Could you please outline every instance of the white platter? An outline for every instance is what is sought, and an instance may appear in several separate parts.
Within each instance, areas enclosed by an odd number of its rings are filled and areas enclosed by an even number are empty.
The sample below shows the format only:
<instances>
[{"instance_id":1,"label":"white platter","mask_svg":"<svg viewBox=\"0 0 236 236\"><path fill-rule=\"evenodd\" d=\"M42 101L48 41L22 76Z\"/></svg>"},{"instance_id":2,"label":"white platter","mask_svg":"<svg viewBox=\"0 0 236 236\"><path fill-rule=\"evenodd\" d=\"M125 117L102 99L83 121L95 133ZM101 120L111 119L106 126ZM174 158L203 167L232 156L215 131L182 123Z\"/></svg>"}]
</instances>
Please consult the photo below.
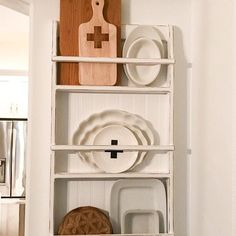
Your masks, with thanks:
<instances>
[{"instance_id":1,"label":"white platter","mask_svg":"<svg viewBox=\"0 0 236 236\"><path fill-rule=\"evenodd\" d=\"M121 173L128 170L133 166L136 161L138 157L138 152L123 152L116 153L118 152L93 152L93 158L97 166L102 170L108 173ZM103 128L98 132L94 138L93 145L138 145L138 141L132 131L125 127L121 125L110 125Z\"/></svg>"},{"instance_id":2,"label":"white platter","mask_svg":"<svg viewBox=\"0 0 236 236\"><path fill-rule=\"evenodd\" d=\"M157 211L153 210L147 210L135 209L133 210L127 210L122 217L121 228L121 233L124 234L159 234L159 216Z\"/></svg>"},{"instance_id":3,"label":"white platter","mask_svg":"<svg viewBox=\"0 0 236 236\"><path fill-rule=\"evenodd\" d=\"M139 141L139 144L146 145L154 145L154 136L152 128L148 125L146 121L141 117L125 111L117 110L107 110L100 113L96 113L91 116L87 119L82 122L74 134L72 143L75 145L92 145L95 135L103 128L108 125L119 124L124 126L130 129L134 133L136 137ZM93 159L92 153L88 152L79 152L80 157L84 160L90 164L94 164L95 163ZM143 160L146 154L145 152L140 152L136 163L134 164L133 168L140 164Z\"/></svg>"},{"instance_id":4,"label":"white platter","mask_svg":"<svg viewBox=\"0 0 236 236\"><path fill-rule=\"evenodd\" d=\"M155 42L154 40L145 37L141 37L137 39L130 45L130 46L127 53L127 57L130 58L161 58L161 54L160 50L158 46ZM127 64L126 67L128 75L128 78L132 80L135 84L143 86L148 85L154 81L157 77L160 71L161 67L161 65L148 66L143 66L131 64Z\"/></svg>"},{"instance_id":5,"label":"white platter","mask_svg":"<svg viewBox=\"0 0 236 236\"><path fill-rule=\"evenodd\" d=\"M160 233L165 233L166 231L167 208L166 205L166 193L164 185L160 180L154 179L150 179L146 180L142 179L132 180L124 179L126 180L120 180L116 182L112 187L111 191L110 206L110 217L113 227L114 233L121 233L121 227L122 217L128 209L129 210L137 209L144 210L149 209L153 210L158 211L159 215L159 219Z\"/></svg>"},{"instance_id":6,"label":"white platter","mask_svg":"<svg viewBox=\"0 0 236 236\"><path fill-rule=\"evenodd\" d=\"M133 42L141 37L145 37L150 39L154 41L159 48L160 49L161 57L164 55L164 49L162 41L157 29L152 26L139 26L137 27L129 33L125 41L123 48L122 55L123 57L127 57L127 54L130 47L133 43ZM129 74L127 71L127 66L128 65L124 64L124 69L125 73L130 80Z\"/></svg>"}]
</instances>

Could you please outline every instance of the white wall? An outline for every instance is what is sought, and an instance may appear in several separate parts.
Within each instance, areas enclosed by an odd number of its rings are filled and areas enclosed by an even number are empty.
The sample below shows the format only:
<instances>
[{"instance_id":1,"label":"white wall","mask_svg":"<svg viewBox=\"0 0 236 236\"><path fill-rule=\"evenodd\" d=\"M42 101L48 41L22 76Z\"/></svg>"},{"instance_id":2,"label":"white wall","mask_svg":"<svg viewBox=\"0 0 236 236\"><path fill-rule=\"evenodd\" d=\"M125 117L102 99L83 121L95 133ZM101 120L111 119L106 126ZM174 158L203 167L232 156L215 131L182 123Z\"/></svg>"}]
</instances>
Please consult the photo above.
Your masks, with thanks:
<instances>
[{"instance_id":1,"label":"white wall","mask_svg":"<svg viewBox=\"0 0 236 236\"><path fill-rule=\"evenodd\" d=\"M0 5L0 13L1 17L0 26L0 70L23 70L28 71L28 66L29 60L28 62L29 48L29 17L20 13Z\"/></svg>"},{"instance_id":2,"label":"white wall","mask_svg":"<svg viewBox=\"0 0 236 236\"><path fill-rule=\"evenodd\" d=\"M231 219L231 138L228 134L232 124L230 107L231 99L232 74L230 72L231 66L227 60L233 56L230 51L231 21L232 11L231 4L233 0L224 1L182 0L177 1L167 0L123 0L123 23L158 24L172 24L176 26L175 35L176 70L175 119L175 141L176 145L175 178L175 227L177 236L191 235L195 236L231 235L232 224ZM50 122L50 91L51 67L50 63L51 51L51 20L58 18L59 0L33 0L34 6L32 12L32 28L31 51L32 61L31 70L30 115L29 119L31 126L29 140L31 144L30 149L31 166L29 188L29 207L27 212L28 224L28 236L36 236L47 235L49 224L49 208ZM191 186L191 194L189 199L187 185ZM217 55L221 55L221 60L217 60ZM193 71L190 66L193 60ZM188 174L191 168L191 176ZM226 57L227 63L223 62ZM187 209L192 210L189 214ZM191 34L193 38L191 45ZM192 151L192 155L187 154Z\"/></svg>"},{"instance_id":3,"label":"white wall","mask_svg":"<svg viewBox=\"0 0 236 236\"><path fill-rule=\"evenodd\" d=\"M192 106L191 110L192 120L192 136L191 179L191 228L192 236L207 235L232 235L232 183L231 179L232 175L232 105L233 100L232 93L234 76L233 75L233 33L235 30L233 23L233 1L222 1L218 0L210 1L199 0L193 2L193 21L192 25L193 35L193 66L192 91Z\"/></svg>"},{"instance_id":4,"label":"white wall","mask_svg":"<svg viewBox=\"0 0 236 236\"><path fill-rule=\"evenodd\" d=\"M26 207L26 236L37 236L48 235L49 229L49 209L50 167L50 108L51 68L51 48L52 42L51 38L52 32L52 20L58 19L58 6L59 1L55 0L34 0L31 9L32 18L31 19L31 56L30 60L31 64L30 69L29 114L29 135L28 139L29 145L29 158L30 162L28 184L27 182L28 190L27 195L28 203Z\"/></svg>"}]
</instances>

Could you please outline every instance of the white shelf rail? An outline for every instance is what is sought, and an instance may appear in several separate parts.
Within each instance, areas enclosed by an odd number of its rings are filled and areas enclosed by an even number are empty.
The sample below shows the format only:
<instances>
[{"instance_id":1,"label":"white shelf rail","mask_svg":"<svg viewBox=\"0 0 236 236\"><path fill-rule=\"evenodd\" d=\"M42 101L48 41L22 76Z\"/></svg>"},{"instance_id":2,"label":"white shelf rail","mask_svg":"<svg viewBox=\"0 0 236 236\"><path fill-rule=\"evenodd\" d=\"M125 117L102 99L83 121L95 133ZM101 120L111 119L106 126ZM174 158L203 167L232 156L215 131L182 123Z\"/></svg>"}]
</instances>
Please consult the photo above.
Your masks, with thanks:
<instances>
[{"instance_id":1,"label":"white shelf rail","mask_svg":"<svg viewBox=\"0 0 236 236\"><path fill-rule=\"evenodd\" d=\"M144 65L151 66L160 64L165 65L174 64L176 60L172 59L167 59L149 58L145 59L145 58L118 58L98 57L87 57L67 56L53 56L52 59L53 62L61 62L80 63L110 63L115 64L113 63L122 64L129 64Z\"/></svg>"},{"instance_id":2,"label":"white shelf rail","mask_svg":"<svg viewBox=\"0 0 236 236\"><path fill-rule=\"evenodd\" d=\"M105 236L174 236L174 234L169 234L163 233L157 234L153 233L155 234L105 234ZM92 235L85 235L88 236L102 236L102 234L94 234ZM80 236L78 235L66 235L69 236ZM53 236L61 236L59 235L50 235Z\"/></svg>"},{"instance_id":3,"label":"white shelf rail","mask_svg":"<svg viewBox=\"0 0 236 236\"><path fill-rule=\"evenodd\" d=\"M57 173L54 175L54 179L98 179L126 179L124 178L133 179L150 179L165 178L169 178L171 174L167 173L141 173L129 172L117 174L103 173L74 173L60 172L62 173Z\"/></svg>"},{"instance_id":4,"label":"white shelf rail","mask_svg":"<svg viewBox=\"0 0 236 236\"><path fill-rule=\"evenodd\" d=\"M167 94L171 92L169 88L143 87L138 87L118 86L86 86L66 85L57 85L53 88L58 92L77 93L98 93L105 94L103 93L110 94L108 93L117 94Z\"/></svg>"},{"instance_id":5,"label":"white shelf rail","mask_svg":"<svg viewBox=\"0 0 236 236\"><path fill-rule=\"evenodd\" d=\"M163 233L157 234L153 233L155 234L105 234L105 236L174 236L174 234L169 234ZM92 235L85 235L88 236L103 236L100 234L94 234ZM80 236L78 235L66 235L69 236ZM59 235L49 235L52 236L61 236Z\"/></svg>"},{"instance_id":6,"label":"white shelf rail","mask_svg":"<svg viewBox=\"0 0 236 236\"><path fill-rule=\"evenodd\" d=\"M174 151L174 146L172 145L161 146L157 145L119 145L115 146L111 145L83 145L79 146L73 145L52 145L51 148L52 151L99 151L112 150L116 151L121 150L129 152L142 151L156 151L165 152Z\"/></svg>"}]
</instances>

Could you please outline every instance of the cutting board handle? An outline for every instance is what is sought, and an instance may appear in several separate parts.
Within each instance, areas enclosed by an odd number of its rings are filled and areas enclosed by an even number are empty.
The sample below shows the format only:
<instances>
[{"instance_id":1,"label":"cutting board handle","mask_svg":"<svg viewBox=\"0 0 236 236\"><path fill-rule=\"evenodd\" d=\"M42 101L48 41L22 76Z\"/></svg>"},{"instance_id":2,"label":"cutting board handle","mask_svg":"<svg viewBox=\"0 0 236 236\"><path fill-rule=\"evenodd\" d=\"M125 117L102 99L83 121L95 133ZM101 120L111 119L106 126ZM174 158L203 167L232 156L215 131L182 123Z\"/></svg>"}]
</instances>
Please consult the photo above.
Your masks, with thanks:
<instances>
[{"instance_id":1,"label":"cutting board handle","mask_svg":"<svg viewBox=\"0 0 236 236\"><path fill-rule=\"evenodd\" d=\"M92 0L93 16L93 20L99 19L100 20L104 20L103 13L104 4L104 0Z\"/></svg>"}]
</instances>

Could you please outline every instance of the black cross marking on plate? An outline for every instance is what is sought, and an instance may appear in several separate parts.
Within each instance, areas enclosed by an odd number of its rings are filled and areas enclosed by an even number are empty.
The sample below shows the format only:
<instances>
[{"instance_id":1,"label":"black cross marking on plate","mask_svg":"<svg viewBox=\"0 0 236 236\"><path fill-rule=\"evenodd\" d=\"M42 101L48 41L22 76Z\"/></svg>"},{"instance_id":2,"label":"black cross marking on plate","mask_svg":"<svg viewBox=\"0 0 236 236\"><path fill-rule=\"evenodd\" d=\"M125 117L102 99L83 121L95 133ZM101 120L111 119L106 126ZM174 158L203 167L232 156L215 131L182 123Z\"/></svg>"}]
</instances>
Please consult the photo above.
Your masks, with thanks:
<instances>
[{"instance_id":1,"label":"black cross marking on plate","mask_svg":"<svg viewBox=\"0 0 236 236\"><path fill-rule=\"evenodd\" d=\"M111 154L110 158L113 159L117 159L117 154L119 153L123 153L123 151L121 150L105 150L105 152L110 152ZM111 145L118 145L118 140L111 140Z\"/></svg>"},{"instance_id":2,"label":"black cross marking on plate","mask_svg":"<svg viewBox=\"0 0 236 236\"><path fill-rule=\"evenodd\" d=\"M105 41L109 41L109 34L102 34L102 27L100 26L94 26L94 33L88 33L87 36L87 41L94 41L94 48L102 48L102 42Z\"/></svg>"}]
</instances>

